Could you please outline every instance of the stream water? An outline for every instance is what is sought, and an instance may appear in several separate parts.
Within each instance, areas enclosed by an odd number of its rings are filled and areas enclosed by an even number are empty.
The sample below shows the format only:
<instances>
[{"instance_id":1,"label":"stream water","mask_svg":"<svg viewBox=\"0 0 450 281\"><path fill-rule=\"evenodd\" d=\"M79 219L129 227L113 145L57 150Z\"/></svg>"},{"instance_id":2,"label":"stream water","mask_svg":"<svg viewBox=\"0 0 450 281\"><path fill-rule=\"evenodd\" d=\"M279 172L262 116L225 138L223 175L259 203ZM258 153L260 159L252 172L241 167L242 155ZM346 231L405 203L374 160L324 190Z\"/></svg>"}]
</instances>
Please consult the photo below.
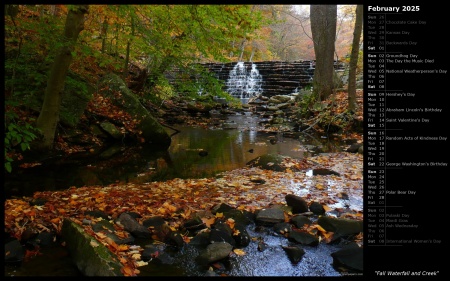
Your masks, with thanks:
<instances>
[{"instance_id":1,"label":"stream water","mask_svg":"<svg viewBox=\"0 0 450 281\"><path fill-rule=\"evenodd\" d=\"M340 144L332 140L325 138L305 136L302 140L285 137L281 134L261 132L255 130L259 121L258 117L242 115L228 116L226 121L233 124L237 129L207 129L199 127L178 127L179 133L172 136L172 143L167 151L156 151L151 147L129 147L117 146L111 147L100 155L81 158L70 162L57 162L45 165L38 165L32 168L18 170L13 173L5 175L5 188L6 198L26 196L32 196L35 191L50 190L63 190L72 187L99 185L103 186L114 183L125 183L129 182L140 183L178 178L194 178L209 177L221 172L243 167L251 160L266 153L279 154L299 159L315 153L307 148L313 146L323 152L332 152L342 150ZM200 151L207 151L207 156L200 156ZM276 143L270 142L270 139L275 139Z\"/></svg>"},{"instance_id":2,"label":"stream water","mask_svg":"<svg viewBox=\"0 0 450 281\"><path fill-rule=\"evenodd\" d=\"M296 139L285 137L281 134L264 133L253 130L258 124L258 118L244 115L228 117L227 121L236 125L237 129L207 129L191 127L178 127L180 132L172 137L172 143L168 151L155 151L150 148L131 148L115 147L116 154L107 159L90 157L77 162L63 165L39 166L11 174L5 180L6 199L15 196L32 196L33 192L43 190L60 190L75 186L106 185L119 182L133 182L138 183L175 178L192 178L209 177L224 171L244 167L248 161L267 153L276 153L299 159L314 153L307 149L308 145L319 147L325 152L343 151L341 145L321 137L314 138ZM234 265L228 273L234 276L281 275L299 276L314 275L332 276L340 274L332 268L330 253L334 250L333 246L324 245L311 249L300 267L292 265L281 248L282 238L268 236L266 240L270 247L263 255L250 246L245 250L249 253L244 257L238 257L231 261ZM5 276L80 276L64 248L48 249L46 254L38 256L19 266L5 266ZM143 268L142 275L183 275L194 276L198 273L194 265L188 263L195 249L189 247L170 258L179 265L150 266ZM207 155L200 156L199 151L206 151ZM276 138L276 142L269 141Z\"/></svg>"}]
</instances>

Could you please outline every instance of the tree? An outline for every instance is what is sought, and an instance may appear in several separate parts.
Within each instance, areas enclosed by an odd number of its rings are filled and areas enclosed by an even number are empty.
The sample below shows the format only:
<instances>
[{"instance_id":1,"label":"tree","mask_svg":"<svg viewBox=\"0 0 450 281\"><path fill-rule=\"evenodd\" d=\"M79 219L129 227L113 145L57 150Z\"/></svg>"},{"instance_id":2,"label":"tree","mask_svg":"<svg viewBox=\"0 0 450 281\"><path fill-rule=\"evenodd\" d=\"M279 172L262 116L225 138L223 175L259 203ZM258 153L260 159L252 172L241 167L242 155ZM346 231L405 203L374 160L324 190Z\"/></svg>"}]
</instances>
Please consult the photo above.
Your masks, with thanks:
<instances>
[{"instance_id":1,"label":"tree","mask_svg":"<svg viewBox=\"0 0 450 281\"><path fill-rule=\"evenodd\" d=\"M363 21L363 5L356 5L356 17L354 30L352 47L349 66L348 94L348 111L354 111L356 106L356 70L358 61L360 37L361 37Z\"/></svg>"},{"instance_id":2,"label":"tree","mask_svg":"<svg viewBox=\"0 0 450 281\"><path fill-rule=\"evenodd\" d=\"M69 67L72 60L74 47L78 38L79 33L84 29L84 16L88 13L89 5L76 5L69 8L63 35L60 42L61 45L53 62L47 82L43 104L37 122L37 128L41 130L43 139L37 144L36 148L42 150L52 150L57 124L59 120L59 116L62 94L64 87L66 75Z\"/></svg>"},{"instance_id":3,"label":"tree","mask_svg":"<svg viewBox=\"0 0 450 281\"><path fill-rule=\"evenodd\" d=\"M310 5L311 32L314 44L314 49L316 60L313 82L313 94L320 100L324 100L332 94L334 88L333 84L334 68L334 58L337 16L337 5Z\"/></svg>"}]
</instances>

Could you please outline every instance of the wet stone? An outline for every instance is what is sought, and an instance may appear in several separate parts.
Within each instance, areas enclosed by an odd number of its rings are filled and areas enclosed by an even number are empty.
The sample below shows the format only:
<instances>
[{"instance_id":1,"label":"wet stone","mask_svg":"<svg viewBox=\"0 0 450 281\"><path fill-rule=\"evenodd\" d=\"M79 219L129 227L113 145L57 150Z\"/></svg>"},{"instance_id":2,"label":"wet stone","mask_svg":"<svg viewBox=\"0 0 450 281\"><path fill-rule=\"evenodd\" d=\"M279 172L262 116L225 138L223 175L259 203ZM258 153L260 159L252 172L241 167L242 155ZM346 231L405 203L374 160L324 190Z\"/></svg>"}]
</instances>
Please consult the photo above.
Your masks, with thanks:
<instances>
[{"instance_id":1,"label":"wet stone","mask_svg":"<svg viewBox=\"0 0 450 281\"><path fill-rule=\"evenodd\" d=\"M317 237L308 233L304 232L293 231L289 233L289 237L288 237L290 241L294 241L301 244L311 246L317 246L319 243L319 241Z\"/></svg>"},{"instance_id":2,"label":"wet stone","mask_svg":"<svg viewBox=\"0 0 450 281\"><path fill-rule=\"evenodd\" d=\"M291 222L298 228L302 228L305 224L309 225L313 222L310 219L305 216L302 215L298 215L291 218Z\"/></svg>"},{"instance_id":3,"label":"wet stone","mask_svg":"<svg viewBox=\"0 0 450 281\"><path fill-rule=\"evenodd\" d=\"M320 203L316 202L312 202L309 207L309 210L315 214L317 215L321 215L325 214L325 210L323 206Z\"/></svg>"},{"instance_id":4,"label":"wet stone","mask_svg":"<svg viewBox=\"0 0 450 281\"><path fill-rule=\"evenodd\" d=\"M340 174L339 173L329 169L323 168L316 168L318 169L313 169L313 175L333 175L340 176Z\"/></svg>"},{"instance_id":5,"label":"wet stone","mask_svg":"<svg viewBox=\"0 0 450 281\"><path fill-rule=\"evenodd\" d=\"M284 213L281 209L275 208L272 208L268 209L264 209L259 211L256 217L256 219L257 223L265 225L271 225L284 221Z\"/></svg>"},{"instance_id":6,"label":"wet stone","mask_svg":"<svg viewBox=\"0 0 450 281\"><path fill-rule=\"evenodd\" d=\"M242 211L234 209L229 211L224 212L224 217L227 218L231 218L237 223L241 223L247 225L253 222L253 214L247 211Z\"/></svg>"},{"instance_id":7,"label":"wet stone","mask_svg":"<svg viewBox=\"0 0 450 281\"><path fill-rule=\"evenodd\" d=\"M225 230L221 229L212 229L210 233L209 240L210 238L210 243L225 242L235 247L236 243L231 234Z\"/></svg>"},{"instance_id":8,"label":"wet stone","mask_svg":"<svg viewBox=\"0 0 450 281\"><path fill-rule=\"evenodd\" d=\"M236 246L241 247L245 247L249 245L250 244L251 238L249 234L246 229L246 226L242 224L236 224L235 227L235 231L236 229L239 233L237 235L233 235L234 239L236 242Z\"/></svg>"},{"instance_id":9,"label":"wet stone","mask_svg":"<svg viewBox=\"0 0 450 281\"><path fill-rule=\"evenodd\" d=\"M305 251L299 246L282 246L283 250L285 251L289 258L292 263L297 264L302 258L305 253Z\"/></svg>"},{"instance_id":10,"label":"wet stone","mask_svg":"<svg viewBox=\"0 0 450 281\"><path fill-rule=\"evenodd\" d=\"M200 218L194 218L196 219L191 219L187 221L183 224L183 228L193 233L202 229L206 229L206 225L202 222Z\"/></svg>"},{"instance_id":11,"label":"wet stone","mask_svg":"<svg viewBox=\"0 0 450 281\"><path fill-rule=\"evenodd\" d=\"M147 227L147 228L152 226L155 227L160 226L166 223L164 219L162 217L158 216L154 216L154 217L149 218L143 221L142 224L143 226Z\"/></svg>"},{"instance_id":12,"label":"wet stone","mask_svg":"<svg viewBox=\"0 0 450 281\"><path fill-rule=\"evenodd\" d=\"M287 205L292 207L292 213L296 214L301 213L308 212L308 205L306 201L302 198L298 196L291 194L289 194L285 196L285 198Z\"/></svg>"},{"instance_id":13,"label":"wet stone","mask_svg":"<svg viewBox=\"0 0 450 281\"><path fill-rule=\"evenodd\" d=\"M233 210L234 208L229 205L225 204L226 203L222 203L218 205L216 205L216 206L212 208L211 212L214 214L218 213L222 213Z\"/></svg>"},{"instance_id":14,"label":"wet stone","mask_svg":"<svg viewBox=\"0 0 450 281\"><path fill-rule=\"evenodd\" d=\"M85 212L85 215L87 215L93 218L101 218L105 220L107 220L109 219L107 214L105 212L97 210L92 210L94 211L89 211Z\"/></svg>"},{"instance_id":15,"label":"wet stone","mask_svg":"<svg viewBox=\"0 0 450 281\"><path fill-rule=\"evenodd\" d=\"M359 248L353 247L347 247L330 254L333 258L333 266L337 269L343 267L352 272L363 272L363 249L358 247Z\"/></svg>"},{"instance_id":16,"label":"wet stone","mask_svg":"<svg viewBox=\"0 0 450 281\"><path fill-rule=\"evenodd\" d=\"M25 251L25 250L21 244L18 240L13 240L5 244L5 262L8 263L15 263L20 262L24 259Z\"/></svg>"},{"instance_id":17,"label":"wet stone","mask_svg":"<svg viewBox=\"0 0 450 281\"><path fill-rule=\"evenodd\" d=\"M323 216L320 216L317 223L327 231L336 233L333 236L337 237L357 234L363 231L363 221L358 221L347 219L336 218Z\"/></svg>"},{"instance_id":18,"label":"wet stone","mask_svg":"<svg viewBox=\"0 0 450 281\"><path fill-rule=\"evenodd\" d=\"M116 221L121 225L123 226L125 230L129 232L134 236L137 238L149 238L151 237L151 233L147 228L142 225L139 224L133 217L126 213L122 213L118 218Z\"/></svg>"},{"instance_id":19,"label":"wet stone","mask_svg":"<svg viewBox=\"0 0 450 281\"><path fill-rule=\"evenodd\" d=\"M106 229L111 231L115 231L113 224L106 220L103 220L99 221L94 224L92 224L92 229L96 232L104 231Z\"/></svg>"},{"instance_id":20,"label":"wet stone","mask_svg":"<svg viewBox=\"0 0 450 281\"><path fill-rule=\"evenodd\" d=\"M210 232L208 231L209 232L204 231L206 232L201 232L194 236L190 241L189 245L191 245L201 247L205 247L210 244L210 240L209 235L210 237Z\"/></svg>"},{"instance_id":21,"label":"wet stone","mask_svg":"<svg viewBox=\"0 0 450 281\"><path fill-rule=\"evenodd\" d=\"M280 223L275 224L273 228L276 233L279 234L283 235L292 231L292 225L290 223L282 222Z\"/></svg>"},{"instance_id":22,"label":"wet stone","mask_svg":"<svg viewBox=\"0 0 450 281\"><path fill-rule=\"evenodd\" d=\"M196 259L197 263L201 265L207 265L211 263L215 262L228 257L233 247L233 246L228 243L224 242L217 242L211 244L206 247L206 249L199 254Z\"/></svg>"}]
</instances>

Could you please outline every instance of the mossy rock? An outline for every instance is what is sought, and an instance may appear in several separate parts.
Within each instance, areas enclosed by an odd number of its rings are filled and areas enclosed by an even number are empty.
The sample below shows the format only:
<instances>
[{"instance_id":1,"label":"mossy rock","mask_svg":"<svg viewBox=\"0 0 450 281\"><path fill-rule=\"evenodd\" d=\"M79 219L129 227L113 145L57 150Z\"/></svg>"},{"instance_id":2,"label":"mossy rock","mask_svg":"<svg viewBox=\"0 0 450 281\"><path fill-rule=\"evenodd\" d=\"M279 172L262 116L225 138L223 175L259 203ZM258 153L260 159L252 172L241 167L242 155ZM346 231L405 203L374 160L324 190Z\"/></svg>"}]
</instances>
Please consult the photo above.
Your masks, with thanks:
<instances>
[{"instance_id":1,"label":"mossy rock","mask_svg":"<svg viewBox=\"0 0 450 281\"><path fill-rule=\"evenodd\" d=\"M64 219L62 230L62 237L65 242L68 249L74 262L78 268L83 274L85 276L124 276L121 272L122 265L118 262L116 257L111 253L109 249L92 237L88 235L82 227L68 219Z\"/></svg>"}]
</instances>

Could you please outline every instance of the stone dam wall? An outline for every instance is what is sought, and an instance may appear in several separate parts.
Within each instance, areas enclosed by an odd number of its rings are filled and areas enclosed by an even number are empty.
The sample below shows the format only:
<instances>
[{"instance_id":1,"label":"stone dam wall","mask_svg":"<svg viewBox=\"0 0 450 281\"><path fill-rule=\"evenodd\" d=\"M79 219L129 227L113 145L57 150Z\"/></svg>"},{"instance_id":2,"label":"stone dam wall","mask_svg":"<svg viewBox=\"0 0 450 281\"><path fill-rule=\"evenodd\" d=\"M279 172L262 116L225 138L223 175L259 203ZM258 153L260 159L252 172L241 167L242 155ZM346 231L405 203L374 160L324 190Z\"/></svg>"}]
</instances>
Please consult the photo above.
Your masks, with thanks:
<instances>
[{"instance_id":1,"label":"stone dam wall","mask_svg":"<svg viewBox=\"0 0 450 281\"><path fill-rule=\"evenodd\" d=\"M285 62L281 61L267 61L263 62L242 62L238 63L234 62L226 63L206 63L202 64L205 68L214 73L216 77L224 82L224 91L228 92L234 96L240 98L248 98L256 95L260 93L266 96L283 95L290 94L303 88L311 83L314 72L314 66L312 61ZM230 89L239 87L240 84L242 88L240 93L235 93L236 89ZM173 72L171 77L177 77L176 73Z\"/></svg>"}]
</instances>

